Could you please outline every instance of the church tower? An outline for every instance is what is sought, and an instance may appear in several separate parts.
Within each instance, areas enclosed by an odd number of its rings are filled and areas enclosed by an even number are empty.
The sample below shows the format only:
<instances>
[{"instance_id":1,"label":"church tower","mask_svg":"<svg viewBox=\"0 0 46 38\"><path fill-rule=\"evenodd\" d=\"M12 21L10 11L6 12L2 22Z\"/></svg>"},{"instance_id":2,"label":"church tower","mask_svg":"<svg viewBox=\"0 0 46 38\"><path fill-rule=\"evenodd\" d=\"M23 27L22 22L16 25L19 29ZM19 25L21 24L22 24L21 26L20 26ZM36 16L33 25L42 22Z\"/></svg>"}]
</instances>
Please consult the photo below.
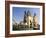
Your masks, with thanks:
<instances>
[{"instance_id":1,"label":"church tower","mask_svg":"<svg viewBox=\"0 0 46 38\"><path fill-rule=\"evenodd\" d=\"M29 26L30 29L32 26L33 17L32 16L29 10L27 12L27 23Z\"/></svg>"},{"instance_id":2,"label":"church tower","mask_svg":"<svg viewBox=\"0 0 46 38\"><path fill-rule=\"evenodd\" d=\"M27 14L25 10L24 13L24 24L27 25Z\"/></svg>"},{"instance_id":3,"label":"church tower","mask_svg":"<svg viewBox=\"0 0 46 38\"><path fill-rule=\"evenodd\" d=\"M34 28L37 28L38 26L38 16L37 18L36 13L34 13L33 20Z\"/></svg>"}]
</instances>

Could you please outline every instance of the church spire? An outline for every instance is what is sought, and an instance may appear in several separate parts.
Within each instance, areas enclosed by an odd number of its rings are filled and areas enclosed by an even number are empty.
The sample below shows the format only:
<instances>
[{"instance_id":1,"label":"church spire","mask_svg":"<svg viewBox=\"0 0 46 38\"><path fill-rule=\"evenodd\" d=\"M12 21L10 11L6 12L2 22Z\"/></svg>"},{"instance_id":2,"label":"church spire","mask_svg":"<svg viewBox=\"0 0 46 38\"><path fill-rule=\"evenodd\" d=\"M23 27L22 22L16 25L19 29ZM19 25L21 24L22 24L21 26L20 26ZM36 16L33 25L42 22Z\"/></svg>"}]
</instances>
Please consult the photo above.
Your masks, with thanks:
<instances>
[{"instance_id":1,"label":"church spire","mask_svg":"<svg viewBox=\"0 0 46 38\"><path fill-rule=\"evenodd\" d=\"M26 13L26 9L24 12L24 24L26 22L27 14Z\"/></svg>"},{"instance_id":2,"label":"church spire","mask_svg":"<svg viewBox=\"0 0 46 38\"><path fill-rule=\"evenodd\" d=\"M34 16L36 16L36 13L34 13Z\"/></svg>"},{"instance_id":3,"label":"church spire","mask_svg":"<svg viewBox=\"0 0 46 38\"><path fill-rule=\"evenodd\" d=\"M31 14L29 10L27 12L27 16L31 16Z\"/></svg>"}]
</instances>

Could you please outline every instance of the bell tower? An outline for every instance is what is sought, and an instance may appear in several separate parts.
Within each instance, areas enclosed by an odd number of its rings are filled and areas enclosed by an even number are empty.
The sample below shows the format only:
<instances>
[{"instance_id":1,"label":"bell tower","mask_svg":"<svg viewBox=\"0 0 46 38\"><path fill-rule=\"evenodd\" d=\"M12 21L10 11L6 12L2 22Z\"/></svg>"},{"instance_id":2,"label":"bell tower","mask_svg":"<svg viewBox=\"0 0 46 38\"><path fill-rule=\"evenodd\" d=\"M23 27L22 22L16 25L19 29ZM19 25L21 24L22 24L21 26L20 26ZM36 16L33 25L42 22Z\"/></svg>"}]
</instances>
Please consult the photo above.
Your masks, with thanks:
<instances>
[{"instance_id":1,"label":"bell tower","mask_svg":"<svg viewBox=\"0 0 46 38\"><path fill-rule=\"evenodd\" d=\"M27 12L27 23L29 26L30 29L32 26L33 17L32 16L29 10Z\"/></svg>"},{"instance_id":2,"label":"bell tower","mask_svg":"<svg viewBox=\"0 0 46 38\"><path fill-rule=\"evenodd\" d=\"M27 25L27 14L25 9L24 14L24 24Z\"/></svg>"},{"instance_id":3,"label":"bell tower","mask_svg":"<svg viewBox=\"0 0 46 38\"><path fill-rule=\"evenodd\" d=\"M34 28L37 28L38 26L38 18L36 14L37 13L34 13L33 20Z\"/></svg>"}]
</instances>

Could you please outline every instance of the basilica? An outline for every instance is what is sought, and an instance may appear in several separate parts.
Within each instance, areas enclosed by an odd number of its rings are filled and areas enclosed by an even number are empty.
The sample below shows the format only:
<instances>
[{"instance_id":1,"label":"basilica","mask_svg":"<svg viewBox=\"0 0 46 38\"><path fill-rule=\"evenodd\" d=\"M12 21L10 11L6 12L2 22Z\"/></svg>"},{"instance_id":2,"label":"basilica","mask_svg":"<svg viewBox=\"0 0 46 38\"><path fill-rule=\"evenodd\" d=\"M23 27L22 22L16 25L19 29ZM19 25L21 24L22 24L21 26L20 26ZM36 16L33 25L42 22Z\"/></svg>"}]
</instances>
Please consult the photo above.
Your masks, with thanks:
<instances>
[{"instance_id":1,"label":"basilica","mask_svg":"<svg viewBox=\"0 0 46 38\"><path fill-rule=\"evenodd\" d=\"M32 16L32 13L28 10L29 11L24 11L24 15L23 22L22 20L19 24L15 24L13 29L22 30L30 30L28 29L32 30L31 29L35 30L39 30L40 28L40 26L38 22L38 18L35 12Z\"/></svg>"},{"instance_id":2,"label":"basilica","mask_svg":"<svg viewBox=\"0 0 46 38\"><path fill-rule=\"evenodd\" d=\"M24 13L24 20L23 20L25 25L28 25L29 27L33 27L37 28L38 26L38 18L35 12L33 16L32 15L28 9L27 13L25 10Z\"/></svg>"}]
</instances>

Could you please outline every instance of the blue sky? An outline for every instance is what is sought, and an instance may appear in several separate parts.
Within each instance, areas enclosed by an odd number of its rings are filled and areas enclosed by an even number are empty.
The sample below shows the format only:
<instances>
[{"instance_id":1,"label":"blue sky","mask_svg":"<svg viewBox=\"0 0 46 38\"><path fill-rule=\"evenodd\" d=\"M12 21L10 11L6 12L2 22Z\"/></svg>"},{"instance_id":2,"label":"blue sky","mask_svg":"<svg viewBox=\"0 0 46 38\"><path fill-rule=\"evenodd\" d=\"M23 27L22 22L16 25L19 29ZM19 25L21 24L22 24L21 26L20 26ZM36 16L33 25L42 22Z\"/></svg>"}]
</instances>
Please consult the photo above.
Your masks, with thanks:
<instances>
[{"instance_id":1,"label":"blue sky","mask_svg":"<svg viewBox=\"0 0 46 38\"><path fill-rule=\"evenodd\" d=\"M38 8L30 8L18 7L13 7L12 10L13 14L12 12L13 16L12 14L12 20L14 17L17 23L18 23L23 20L24 16L24 12L26 9L26 12L29 10L33 17L34 14L35 12L38 17L38 19L40 19L40 9ZM38 20L38 21L39 21L40 20Z\"/></svg>"}]
</instances>

